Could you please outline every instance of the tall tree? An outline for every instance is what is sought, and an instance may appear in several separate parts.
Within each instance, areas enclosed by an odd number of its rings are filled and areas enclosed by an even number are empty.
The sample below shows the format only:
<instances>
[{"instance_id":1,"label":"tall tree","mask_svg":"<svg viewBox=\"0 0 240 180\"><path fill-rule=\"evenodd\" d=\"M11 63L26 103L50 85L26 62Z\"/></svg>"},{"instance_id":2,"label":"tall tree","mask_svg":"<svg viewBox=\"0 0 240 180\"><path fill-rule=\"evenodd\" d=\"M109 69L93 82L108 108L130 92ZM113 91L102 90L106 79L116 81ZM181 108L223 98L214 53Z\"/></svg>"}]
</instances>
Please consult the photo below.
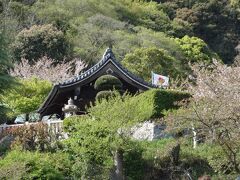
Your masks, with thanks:
<instances>
[{"instance_id":1,"label":"tall tree","mask_svg":"<svg viewBox=\"0 0 240 180\"><path fill-rule=\"evenodd\" d=\"M22 59L20 58L25 58L31 61L35 61L40 58L44 56L47 56L59 62L65 58L65 57L69 57L69 55L71 51L71 46L65 36L63 32L59 30L51 24L47 24L45 25L38 25L40 26L35 25L33 26L29 29L24 29L20 32L18 34L15 39L15 41L12 46L13 50L13 56L16 61L20 61Z\"/></svg>"},{"instance_id":2,"label":"tall tree","mask_svg":"<svg viewBox=\"0 0 240 180\"><path fill-rule=\"evenodd\" d=\"M215 61L213 66L206 68L195 66L192 68L197 78L195 84L196 85L189 84L189 89L192 94L192 99L188 106L182 108L176 112L175 112L173 116L169 116L167 121L171 127L174 127L173 130L180 128L186 129L187 128L193 130L193 141L199 140L199 136L204 137L205 141L209 141L209 143L216 143L221 146L222 149L225 154L225 158L228 160L227 164L223 164L221 171L225 173L234 171L239 174L240 170L238 154L240 151L240 126L239 121L240 113L239 115L240 103L240 80L239 82L240 75L239 73L240 67L232 67L221 64Z\"/></svg>"},{"instance_id":3,"label":"tall tree","mask_svg":"<svg viewBox=\"0 0 240 180\"><path fill-rule=\"evenodd\" d=\"M10 76L9 76L7 72L9 67L11 66L11 64L9 60L7 45L3 30L2 32L1 30L0 33L0 94L2 94L4 90L11 86L12 81L13 83L13 78ZM5 108L3 107L1 97L0 99L0 123L1 123Z\"/></svg>"},{"instance_id":4,"label":"tall tree","mask_svg":"<svg viewBox=\"0 0 240 180\"><path fill-rule=\"evenodd\" d=\"M123 60L123 64L132 72L138 76L148 81L152 80L151 79L151 71L165 75L169 75L172 77L183 76L184 74L184 70L183 66L180 61L177 60L171 56L169 56L165 50L156 48L157 47L153 47L151 48L141 48L137 49L132 53L127 54Z\"/></svg>"},{"instance_id":5,"label":"tall tree","mask_svg":"<svg viewBox=\"0 0 240 180\"><path fill-rule=\"evenodd\" d=\"M0 31L0 88L1 86L0 91L1 94L2 90L3 90L9 86L11 78L8 74L7 72L8 68L12 65L11 64L9 60L7 46L6 40L4 36L4 33Z\"/></svg>"}]
</instances>

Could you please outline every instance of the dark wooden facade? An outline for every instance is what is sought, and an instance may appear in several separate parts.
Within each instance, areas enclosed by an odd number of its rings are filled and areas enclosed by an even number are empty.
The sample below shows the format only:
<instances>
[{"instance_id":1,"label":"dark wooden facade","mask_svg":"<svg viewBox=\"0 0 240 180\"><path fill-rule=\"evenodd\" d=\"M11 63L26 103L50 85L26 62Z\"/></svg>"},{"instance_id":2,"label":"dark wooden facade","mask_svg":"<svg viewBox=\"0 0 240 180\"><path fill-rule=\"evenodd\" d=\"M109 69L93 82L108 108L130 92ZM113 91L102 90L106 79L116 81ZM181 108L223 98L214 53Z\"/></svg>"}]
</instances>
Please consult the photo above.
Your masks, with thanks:
<instances>
[{"instance_id":1,"label":"dark wooden facade","mask_svg":"<svg viewBox=\"0 0 240 180\"><path fill-rule=\"evenodd\" d=\"M83 73L69 80L59 84L55 85L42 105L38 110L38 112L42 116L53 114L57 114L63 117L62 107L65 105L70 97L74 100L75 105L77 105L79 109L79 113L83 113L85 111L85 107L91 102L94 102L97 92L94 88L94 84L97 79L101 76L106 74L110 74L120 79L123 84L123 90L134 94L140 91L144 91L154 87L140 78L139 78L134 75L126 69L116 60L114 55L109 47L104 54L102 59L95 65Z\"/></svg>"}]
</instances>

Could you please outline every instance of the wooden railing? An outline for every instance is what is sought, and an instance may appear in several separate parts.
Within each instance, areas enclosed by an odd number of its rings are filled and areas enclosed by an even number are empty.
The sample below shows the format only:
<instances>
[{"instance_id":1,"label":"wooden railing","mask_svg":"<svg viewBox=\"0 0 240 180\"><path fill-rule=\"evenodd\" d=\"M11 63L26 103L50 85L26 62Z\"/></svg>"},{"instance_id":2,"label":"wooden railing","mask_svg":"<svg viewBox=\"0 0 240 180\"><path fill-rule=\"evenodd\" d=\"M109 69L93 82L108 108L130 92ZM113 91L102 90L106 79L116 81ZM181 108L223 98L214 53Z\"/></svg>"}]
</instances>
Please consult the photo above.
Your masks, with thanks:
<instances>
[{"instance_id":1,"label":"wooden railing","mask_svg":"<svg viewBox=\"0 0 240 180\"><path fill-rule=\"evenodd\" d=\"M12 129L20 127L26 125L35 125L39 123L45 123L49 126L49 130L52 130L50 131L56 134L58 134L62 133L63 135L63 121L61 120L56 120L50 121L51 120L47 121L44 121L32 123L17 124L9 125L0 125L0 139L4 136L8 134L6 133Z\"/></svg>"}]
</instances>

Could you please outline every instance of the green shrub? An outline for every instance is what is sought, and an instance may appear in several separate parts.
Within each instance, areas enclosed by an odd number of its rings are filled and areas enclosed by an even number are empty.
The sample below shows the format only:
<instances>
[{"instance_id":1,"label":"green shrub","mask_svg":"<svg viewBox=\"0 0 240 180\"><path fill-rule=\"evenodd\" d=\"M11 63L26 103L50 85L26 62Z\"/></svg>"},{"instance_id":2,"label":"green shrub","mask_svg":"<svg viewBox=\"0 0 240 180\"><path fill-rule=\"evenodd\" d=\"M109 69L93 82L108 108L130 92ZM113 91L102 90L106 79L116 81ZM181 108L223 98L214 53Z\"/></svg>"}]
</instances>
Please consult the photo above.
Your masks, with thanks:
<instances>
[{"instance_id":1,"label":"green shrub","mask_svg":"<svg viewBox=\"0 0 240 180\"><path fill-rule=\"evenodd\" d=\"M99 91L108 90L114 90L112 89L120 90L122 87L122 83L117 77L110 75L104 75L100 77L95 81L94 88Z\"/></svg>"},{"instance_id":2,"label":"green shrub","mask_svg":"<svg viewBox=\"0 0 240 180\"><path fill-rule=\"evenodd\" d=\"M188 93L179 91L167 90L156 89L152 89L138 95L132 97L130 96L121 97L119 96L111 98L106 101L96 102L96 105L89 109L90 114L98 118L109 119L110 115L112 119L115 118L120 119L117 121L123 121L123 122L127 121L132 124L138 122L142 122L148 120L152 118L158 118L164 116L165 110L179 107L176 102L177 102L189 97L191 96ZM118 118L121 117L121 119Z\"/></svg>"},{"instance_id":3,"label":"green shrub","mask_svg":"<svg viewBox=\"0 0 240 180\"><path fill-rule=\"evenodd\" d=\"M164 110L173 109L178 107L177 102L188 98L190 97L190 94L182 91L170 90L153 89L148 91L147 91L139 95L134 97L134 98L136 102L136 106L140 108L141 107L142 112L144 107L145 109L146 110L151 111L151 116L148 118L155 118L160 117L164 115Z\"/></svg>"},{"instance_id":4,"label":"green shrub","mask_svg":"<svg viewBox=\"0 0 240 180\"><path fill-rule=\"evenodd\" d=\"M156 177L164 177L164 179L180 179L178 178L170 178L170 175L174 175L174 177L180 177L184 174L180 171L178 175L175 171L177 168L175 167L180 167L180 159L177 163L173 157L175 157L175 153L173 153L178 146L178 142L174 139L168 138L170 139L166 139L151 141L137 141L139 151L128 153L127 151L127 158L125 164L127 169L126 171L128 176L129 176L133 179L156 179ZM179 155L179 147L178 150L176 154ZM138 172L138 174L134 174L134 171ZM136 166L139 169L135 169Z\"/></svg>"},{"instance_id":5,"label":"green shrub","mask_svg":"<svg viewBox=\"0 0 240 180\"><path fill-rule=\"evenodd\" d=\"M131 144L131 149L125 152L124 155L124 160L125 172L128 179L154 179L157 177L163 177L166 173L163 171L167 171L171 164L171 159L168 152L169 152L176 143L177 142L173 139L161 139L163 140L149 141L133 141Z\"/></svg>"},{"instance_id":6,"label":"green shrub","mask_svg":"<svg viewBox=\"0 0 240 180\"><path fill-rule=\"evenodd\" d=\"M104 99L109 99L110 97L114 97L118 95L118 94L120 94L115 91L101 91L97 93L96 98L97 101L100 101Z\"/></svg>"},{"instance_id":7,"label":"green shrub","mask_svg":"<svg viewBox=\"0 0 240 180\"><path fill-rule=\"evenodd\" d=\"M224 170L226 170L229 164L225 154L224 153L224 152L220 146L215 144L210 144L206 143L206 144L199 145L196 149L192 149L191 147L187 146L183 147L183 150L181 155L184 161L185 158L185 161L189 162L189 158L195 158L202 159L208 162L209 166L212 168L215 173L223 174L227 172Z\"/></svg>"},{"instance_id":8,"label":"green shrub","mask_svg":"<svg viewBox=\"0 0 240 180\"><path fill-rule=\"evenodd\" d=\"M211 146L210 149L209 154L206 156L205 152L209 151L208 150L204 148L201 148L201 152L202 151L205 153L199 152L198 146L196 149L193 149L192 144L191 142L185 139L183 143L182 141L181 148L181 152L180 152L182 167L185 169L190 169L191 171L191 176L195 179L199 178L201 176L205 175L209 175L211 176L217 172L214 172L214 167L212 167L210 163L206 157L208 156L212 156L211 150ZM217 151L216 154L218 154ZM202 155L205 154L204 156Z\"/></svg>"},{"instance_id":9,"label":"green shrub","mask_svg":"<svg viewBox=\"0 0 240 180\"><path fill-rule=\"evenodd\" d=\"M63 122L64 127L64 131L71 133L78 131L76 130L78 129L74 126L76 126L88 117L86 114L86 116L82 115L80 116L72 116L68 118L65 118Z\"/></svg>"},{"instance_id":10,"label":"green shrub","mask_svg":"<svg viewBox=\"0 0 240 180\"><path fill-rule=\"evenodd\" d=\"M199 176L208 175L212 176L212 179L236 179L237 175L237 174L233 172L234 167L233 167L231 163L229 163L228 159L226 156L224 151L220 145L213 143L207 143L199 144L194 150L192 147L192 143L189 142L191 141L184 141L186 142L182 143L181 150L181 160L183 167L188 168L190 168L192 172L191 173L194 179L197 179ZM238 153L236 158L240 158L240 153Z\"/></svg>"},{"instance_id":11,"label":"green shrub","mask_svg":"<svg viewBox=\"0 0 240 180\"><path fill-rule=\"evenodd\" d=\"M64 177L68 177L70 173L70 167L71 164L69 160L67 155L63 153L50 154L46 153L33 152L25 151L14 150L10 152L0 161L0 175L1 179L64 179Z\"/></svg>"},{"instance_id":12,"label":"green shrub","mask_svg":"<svg viewBox=\"0 0 240 180\"><path fill-rule=\"evenodd\" d=\"M1 166L0 170L0 174L1 180L5 180L12 179L20 180L23 176L24 178L27 173L26 173L28 169L25 164L26 163L18 162L10 162L6 165ZM0 164L2 164L1 162Z\"/></svg>"},{"instance_id":13,"label":"green shrub","mask_svg":"<svg viewBox=\"0 0 240 180\"><path fill-rule=\"evenodd\" d=\"M112 97L105 101L96 102L96 105L90 108L89 110L91 114L99 118L104 117L109 119L109 114L117 118L122 116L122 120L134 122L142 122L148 120L152 118L158 118L164 116L166 110L175 108L179 108L177 102L185 99L190 97L190 94L185 92L170 90L152 89L138 95L132 97L130 96L126 96L121 98L120 95L118 98L117 92L111 92L109 93L104 91L103 94L99 93L101 97L105 97L111 94L117 95Z\"/></svg>"},{"instance_id":14,"label":"green shrub","mask_svg":"<svg viewBox=\"0 0 240 180\"><path fill-rule=\"evenodd\" d=\"M113 160L111 151L112 143L113 138L114 140L113 132L116 133L111 129L109 127L109 123L103 122L98 121L94 119L91 119L91 116L80 117L78 116L72 116L64 120L64 126L66 125L68 126L64 128L70 129L70 134L69 132L70 138L64 141L65 147L65 151L69 152L74 159L73 167L72 168L72 172L75 178L79 179L83 178L84 179L106 179L109 175L111 169L113 165Z\"/></svg>"},{"instance_id":15,"label":"green shrub","mask_svg":"<svg viewBox=\"0 0 240 180\"><path fill-rule=\"evenodd\" d=\"M143 149L143 160L147 162L147 166L153 171L159 172L168 176L173 173L177 177L182 177L184 170L190 169L188 170L192 178L195 179L203 175L212 175L216 174L216 173L207 158L201 155L201 153L197 149L193 149L189 144L186 145L183 143L180 144L180 158L178 164L173 164L171 158L172 150L179 142L175 139L170 138L168 139L163 139L150 142L146 141L139 142L141 149ZM202 148L201 151L207 152L211 147L206 149ZM210 152L207 156L210 158L214 155ZM214 148L209 151L214 153ZM218 152L216 156L219 156ZM221 156L218 157L221 158Z\"/></svg>"},{"instance_id":16,"label":"green shrub","mask_svg":"<svg viewBox=\"0 0 240 180\"><path fill-rule=\"evenodd\" d=\"M48 94L52 87L52 84L48 81L44 80L40 80L36 78L33 78L29 79L22 79L18 81L18 84L9 89L4 91L0 96L5 107L6 108L8 109L7 116L10 118L14 117L20 114L30 113L31 112L37 110L37 109L44 100Z\"/></svg>"},{"instance_id":17,"label":"green shrub","mask_svg":"<svg viewBox=\"0 0 240 180\"><path fill-rule=\"evenodd\" d=\"M153 141L151 142L147 141L143 141L139 142L140 146L143 150L143 159L144 159L149 162L151 162L152 166L159 167L166 167L170 164L169 149L171 149L176 143L177 142L173 139L169 138L170 139L165 139Z\"/></svg>"},{"instance_id":18,"label":"green shrub","mask_svg":"<svg viewBox=\"0 0 240 180\"><path fill-rule=\"evenodd\" d=\"M124 171L127 178L125 178L130 180L134 179L144 179L144 173L146 165L146 161L147 160L143 159L143 154L144 150L140 145L138 141L130 141L126 147L128 150L124 152L123 157L124 167Z\"/></svg>"}]
</instances>

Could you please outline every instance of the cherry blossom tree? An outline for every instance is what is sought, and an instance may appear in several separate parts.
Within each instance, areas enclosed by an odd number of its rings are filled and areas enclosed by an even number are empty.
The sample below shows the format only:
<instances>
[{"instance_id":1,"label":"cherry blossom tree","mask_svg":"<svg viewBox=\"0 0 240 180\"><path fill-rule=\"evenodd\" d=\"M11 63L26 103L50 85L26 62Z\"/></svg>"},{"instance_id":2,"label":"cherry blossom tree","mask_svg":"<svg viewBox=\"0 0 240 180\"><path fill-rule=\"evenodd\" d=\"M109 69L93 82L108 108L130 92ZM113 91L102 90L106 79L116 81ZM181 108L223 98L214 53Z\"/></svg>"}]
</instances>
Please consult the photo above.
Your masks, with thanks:
<instances>
[{"instance_id":1,"label":"cherry blossom tree","mask_svg":"<svg viewBox=\"0 0 240 180\"><path fill-rule=\"evenodd\" d=\"M34 77L40 79L51 81L53 83L58 83L68 79L79 74L86 66L81 60L77 59L73 59L73 60L68 62L58 63L56 64L54 60L45 56L36 61L37 62L33 64L28 61L29 60L23 59L22 59L20 63L15 63L13 69L10 70L10 75L16 77L27 79Z\"/></svg>"},{"instance_id":2,"label":"cherry blossom tree","mask_svg":"<svg viewBox=\"0 0 240 180\"><path fill-rule=\"evenodd\" d=\"M192 129L194 144L196 148L196 143L200 136L206 141L219 144L222 148L229 162L226 166L225 170L228 171L234 169L238 174L240 171L240 159L238 159L237 155L240 151L240 79L240 67L223 65L215 60L211 66L195 65L192 68L196 78L194 84L190 84L188 89L192 96L191 102L174 113L168 116L167 120L170 129Z\"/></svg>"}]
</instances>

